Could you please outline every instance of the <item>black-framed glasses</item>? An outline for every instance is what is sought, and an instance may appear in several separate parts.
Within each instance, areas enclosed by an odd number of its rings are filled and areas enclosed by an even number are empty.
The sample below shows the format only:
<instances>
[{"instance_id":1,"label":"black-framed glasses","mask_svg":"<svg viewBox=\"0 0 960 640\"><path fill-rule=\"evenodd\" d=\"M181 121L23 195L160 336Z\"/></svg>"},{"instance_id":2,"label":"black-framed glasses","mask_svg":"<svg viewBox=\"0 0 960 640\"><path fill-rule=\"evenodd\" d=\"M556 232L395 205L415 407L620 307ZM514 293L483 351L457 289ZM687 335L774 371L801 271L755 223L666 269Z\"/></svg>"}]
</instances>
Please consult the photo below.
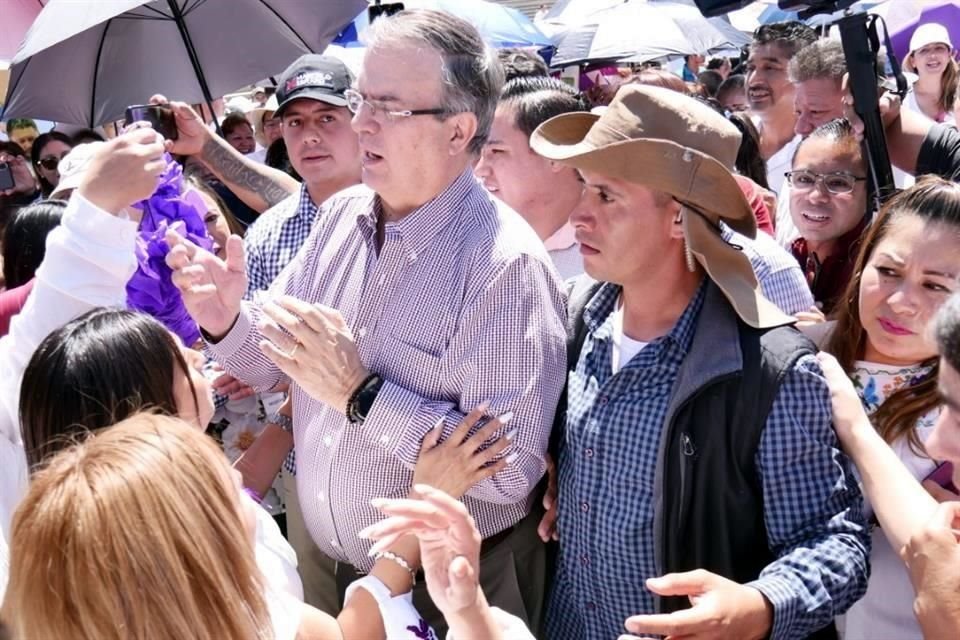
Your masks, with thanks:
<instances>
[{"instance_id":1,"label":"black-framed glasses","mask_svg":"<svg viewBox=\"0 0 960 640\"><path fill-rule=\"evenodd\" d=\"M343 93L350 113L357 114L365 104L371 117L377 120L381 120L385 119L389 121L423 115L444 115L450 112L442 108L436 108L409 110L388 110L384 105L373 102L366 99L357 90L349 89Z\"/></svg>"},{"instance_id":2,"label":"black-framed glasses","mask_svg":"<svg viewBox=\"0 0 960 640\"><path fill-rule=\"evenodd\" d=\"M53 171L57 169L60 161L69 153L69 149L58 156L56 155L50 155L42 157L38 160L38 164L43 168L49 171Z\"/></svg>"},{"instance_id":3,"label":"black-framed glasses","mask_svg":"<svg viewBox=\"0 0 960 640\"><path fill-rule=\"evenodd\" d=\"M856 183L868 179L845 172L836 172L823 174L805 170L789 171L784 174L791 187L798 191L808 191L815 188L820 181L829 193L837 195L848 194L854 190Z\"/></svg>"}]
</instances>

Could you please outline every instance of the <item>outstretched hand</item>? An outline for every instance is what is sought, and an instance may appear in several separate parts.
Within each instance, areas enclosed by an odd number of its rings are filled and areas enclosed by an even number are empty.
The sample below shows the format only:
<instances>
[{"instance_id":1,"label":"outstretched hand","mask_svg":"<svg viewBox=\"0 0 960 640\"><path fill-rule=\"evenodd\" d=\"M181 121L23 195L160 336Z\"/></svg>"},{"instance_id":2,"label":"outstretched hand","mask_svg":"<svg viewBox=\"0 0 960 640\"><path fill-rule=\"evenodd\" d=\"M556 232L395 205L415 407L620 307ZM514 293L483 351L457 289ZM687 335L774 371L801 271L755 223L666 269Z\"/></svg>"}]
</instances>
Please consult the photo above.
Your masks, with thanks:
<instances>
[{"instance_id":1,"label":"outstretched hand","mask_svg":"<svg viewBox=\"0 0 960 640\"><path fill-rule=\"evenodd\" d=\"M384 520L360 532L359 537L375 540L371 553L387 549L403 536L415 535L419 541L422 566L430 597L446 618L460 614L472 607L485 607L486 603L478 580L481 537L473 519L464 505L438 489L423 485L415 485L414 489L420 495L421 499L376 499L372 504L388 517Z\"/></svg>"},{"instance_id":2,"label":"outstretched hand","mask_svg":"<svg viewBox=\"0 0 960 640\"><path fill-rule=\"evenodd\" d=\"M241 302L248 284L242 240L234 234L226 242L226 260L222 260L215 255L195 245L171 228L165 238L170 250L165 261L173 271L172 281L179 289L186 307L194 321L216 340L229 333L240 312Z\"/></svg>"}]
</instances>

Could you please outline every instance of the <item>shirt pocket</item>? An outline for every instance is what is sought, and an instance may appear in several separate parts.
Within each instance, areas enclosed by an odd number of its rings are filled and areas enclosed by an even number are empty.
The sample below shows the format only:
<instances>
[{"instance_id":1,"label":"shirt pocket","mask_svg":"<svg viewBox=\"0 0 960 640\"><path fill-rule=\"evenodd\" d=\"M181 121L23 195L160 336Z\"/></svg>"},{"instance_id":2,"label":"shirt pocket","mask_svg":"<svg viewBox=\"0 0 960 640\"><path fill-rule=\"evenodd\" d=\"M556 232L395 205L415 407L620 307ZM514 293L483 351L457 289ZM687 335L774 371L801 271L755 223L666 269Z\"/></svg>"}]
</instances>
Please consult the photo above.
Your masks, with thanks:
<instances>
[{"instance_id":1,"label":"shirt pocket","mask_svg":"<svg viewBox=\"0 0 960 640\"><path fill-rule=\"evenodd\" d=\"M441 399L443 395L443 377L442 356L431 352L418 345L409 343L391 334L387 339L382 352L383 361L381 369L384 378L406 389L424 396L429 399Z\"/></svg>"}]
</instances>

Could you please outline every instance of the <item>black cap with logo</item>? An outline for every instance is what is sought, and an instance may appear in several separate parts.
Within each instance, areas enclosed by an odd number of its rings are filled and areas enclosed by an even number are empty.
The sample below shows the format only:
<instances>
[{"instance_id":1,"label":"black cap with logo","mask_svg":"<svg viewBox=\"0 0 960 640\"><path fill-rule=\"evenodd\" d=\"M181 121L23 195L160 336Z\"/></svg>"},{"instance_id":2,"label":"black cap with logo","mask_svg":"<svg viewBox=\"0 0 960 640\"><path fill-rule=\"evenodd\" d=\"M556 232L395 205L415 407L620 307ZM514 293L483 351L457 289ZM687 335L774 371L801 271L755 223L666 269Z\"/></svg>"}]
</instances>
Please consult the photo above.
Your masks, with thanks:
<instances>
[{"instance_id":1,"label":"black cap with logo","mask_svg":"<svg viewBox=\"0 0 960 640\"><path fill-rule=\"evenodd\" d=\"M353 75L342 61L334 57L316 54L306 54L297 59L284 71L279 80L276 94L278 103L276 116L280 116L285 106L295 99L304 98L322 101L337 106L346 106L345 91L351 87L353 80Z\"/></svg>"}]
</instances>

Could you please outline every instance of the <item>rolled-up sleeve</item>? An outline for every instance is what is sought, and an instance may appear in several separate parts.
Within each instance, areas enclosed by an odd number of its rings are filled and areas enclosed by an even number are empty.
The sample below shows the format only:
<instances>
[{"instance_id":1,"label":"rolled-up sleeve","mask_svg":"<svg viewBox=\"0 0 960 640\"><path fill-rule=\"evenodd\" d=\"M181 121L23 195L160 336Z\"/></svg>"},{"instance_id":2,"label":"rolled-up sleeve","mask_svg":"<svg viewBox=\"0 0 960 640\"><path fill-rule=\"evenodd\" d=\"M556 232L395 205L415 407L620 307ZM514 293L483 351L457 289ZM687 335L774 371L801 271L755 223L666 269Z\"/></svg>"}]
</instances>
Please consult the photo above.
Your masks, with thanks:
<instances>
[{"instance_id":1,"label":"rolled-up sleeve","mask_svg":"<svg viewBox=\"0 0 960 640\"><path fill-rule=\"evenodd\" d=\"M451 344L466 357L451 366L450 375L462 383L458 402L433 401L387 380L379 394L364 425L364 430L371 437L395 443L392 452L403 463L411 468L416 464L424 436L444 417L445 435L449 435L472 408L485 401L490 401L489 416L512 412L514 416L502 432L516 431L516 435L502 455L514 457L504 470L473 487L467 495L483 501L498 503L516 503L527 497L545 471L545 454L557 404L565 380L566 364L565 304L561 284L545 263L531 256L521 255L505 266L465 309Z\"/></svg>"},{"instance_id":2,"label":"rolled-up sleeve","mask_svg":"<svg viewBox=\"0 0 960 640\"><path fill-rule=\"evenodd\" d=\"M756 462L762 478L765 509L765 521L771 548L778 558L765 568L758 579L748 584L763 593L774 607L774 622L770 638L777 640L803 638L826 626L852 606L866 591L869 569L870 538L863 515L863 502L850 460L841 452L832 424L832 414L828 387L814 355L803 356L785 377L766 424Z\"/></svg>"}]
</instances>

